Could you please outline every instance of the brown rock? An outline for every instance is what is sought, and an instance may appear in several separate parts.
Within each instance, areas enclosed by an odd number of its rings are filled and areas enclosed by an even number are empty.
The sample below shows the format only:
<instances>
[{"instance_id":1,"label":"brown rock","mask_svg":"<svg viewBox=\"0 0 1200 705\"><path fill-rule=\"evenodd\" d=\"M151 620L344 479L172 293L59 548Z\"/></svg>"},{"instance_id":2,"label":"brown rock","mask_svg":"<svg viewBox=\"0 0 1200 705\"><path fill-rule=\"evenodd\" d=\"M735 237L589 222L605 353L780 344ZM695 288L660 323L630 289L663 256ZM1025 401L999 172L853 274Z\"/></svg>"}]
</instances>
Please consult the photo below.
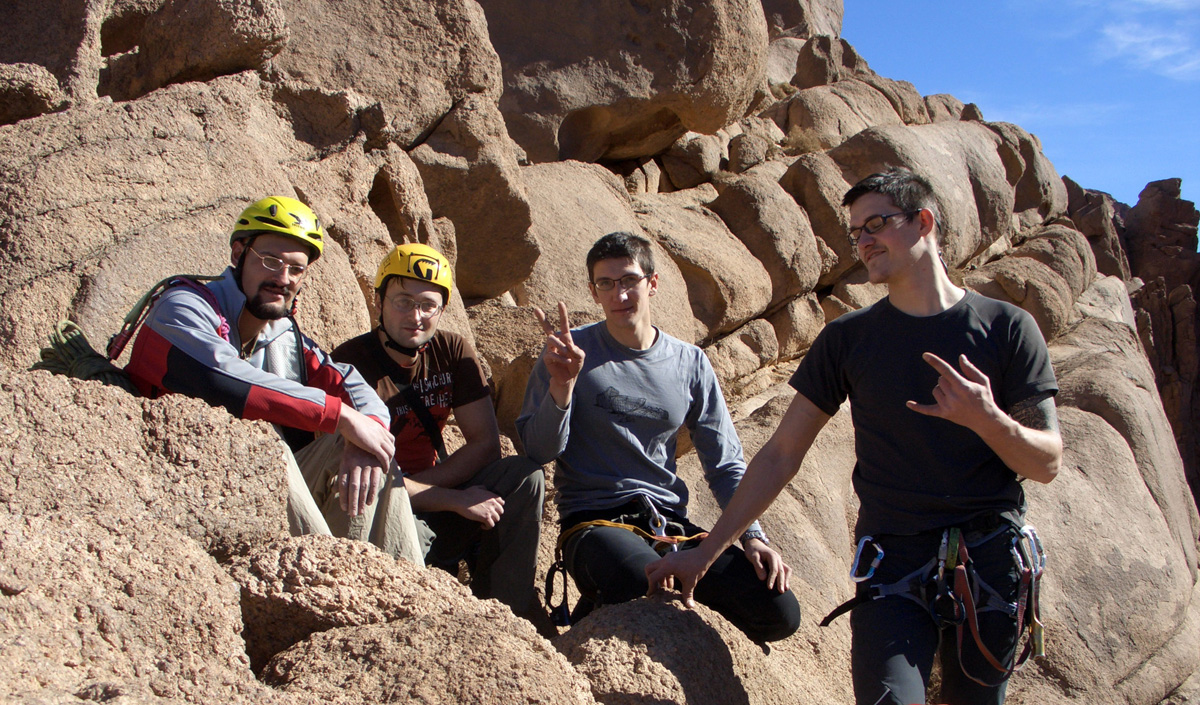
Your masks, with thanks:
<instances>
[{"instance_id":1,"label":"brown rock","mask_svg":"<svg viewBox=\"0 0 1200 705\"><path fill-rule=\"evenodd\" d=\"M1015 188L1014 210L1022 228L1036 226L1067 213L1068 198L1065 186L1054 167L1043 153L1040 141L1034 136L1012 123L986 123L988 127L997 133L1003 141L1000 153L1002 157L1012 161L1010 172L1018 177L1016 181L1010 181Z\"/></svg>"},{"instance_id":2,"label":"brown rock","mask_svg":"<svg viewBox=\"0 0 1200 705\"><path fill-rule=\"evenodd\" d=\"M855 310L868 306L887 296L888 292L887 285L870 283L866 269L861 266L852 270L832 287L830 295Z\"/></svg>"},{"instance_id":3,"label":"brown rock","mask_svg":"<svg viewBox=\"0 0 1200 705\"><path fill-rule=\"evenodd\" d=\"M82 103L97 99L96 89L101 63L101 27L108 9L106 0L11 0L0 5L0 64L35 64L44 67L56 80L71 103Z\"/></svg>"},{"instance_id":4,"label":"brown rock","mask_svg":"<svg viewBox=\"0 0 1200 705\"><path fill-rule=\"evenodd\" d=\"M839 0L802 0L798 3L794 0L763 0L763 10L767 20L768 34L771 40L781 37L797 37L806 38L818 35L839 36L841 31L843 18L843 3Z\"/></svg>"},{"instance_id":5,"label":"brown rock","mask_svg":"<svg viewBox=\"0 0 1200 705\"><path fill-rule=\"evenodd\" d=\"M458 286L466 299L489 298L500 295L526 278L538 256L538 250L528 232L532 221L527 193L522 183L514 145L507 135L503 119L490 96L472 95L459 101L422 144L410 153L421 174L434 216L449 218L454 224L459 256L456 271Z\"/></svg>"},{"instance_id":6,"label":"brown rock","mask_svg":"<svg viewBox=\"0 0 1200 705\"><path fill-rule=\"evenodd\" d=\"M0 573L5 605L0 617L0 688L5 700L49 687L74 697L53 702L131 697L131 701L155 702L160 697L173 702L290 702L254 681L243 649L236 586L200 547L159 522L102 514L85 517L75 514L25 515L4 513L0 538Z\"/></svg>"},{"instance_id":7,"label":"brown rock","mask_svg":"<svg viewBox=\"0 0 1200 705\"><path fill-rule=\"evenodd\" d=\"M1068 213L1076 228L1085 235L1092 249L1098 272L1102 274L1118 277L1127 281L1132 277L1121 233L1117 226L1114 199L1106 193L1084 189L1065 175L1063 180L1068 196Z\"/></svg>"},{"instance_id":8,"label":"brown rock","mask_svg":"<svg viewBox=\"0 0 1200 705\"><path fill-rule=\"evenodd\" d=\"M67 99L55 77L44 66L28 63L0 64L0 125L9 124L39 115L64 109L67 104Z\"/></svg>"},{"instance_id":9,"label":"brown rock","mask_svg":"<svg viewBox=\"0 0 1200 705\"><path fill-rule=\"evenodd\" d=\"M682 274L693 314L707 329L707 337L713 337L737 328L766 309L771 297L770 279L764 267L737 238L732 235L718 216L707 208L687 201L689 193L640 197L633 204L639 223L648 235L664 247ZM660 279L660 289L666 284Z\"/></svg>"},{"instance_id":10,"label":"brown rock","mask_svg":"<svg viewBox=\"0 0 1200 705\"><path fill-rule=\"evenodd\" d=\"M385 623L408 617L449 613L455 601L461 611L472 604L469 590L443 571L421 569L406 561L394 559L370 544L331 537L307 536L279 540L256 547L247 555L235 557L227 569L241 587L242 617L246 627L246 651L256 673L277 654L317 633L334 628Z\"/></svg>"},{"instance_id":11,"label":"brown rock","mask_svg":"<svg viewBox=\"0 0 1200 705\"><path fill-rule=\"evenodd\" d=\"M226 556L252 543L286 535L283 446L269 425L232 419L224 409L209 407L200 401L175 395L155 401L134 398L118 388L51 375L46 372L0 374L0 463L11 470L0 475L0 502L13 513L34 514L61 512L84 515L105 511L131 521L158 521L195 540L213 555Z\"/></svg>"},{"instance_id":12,"label":"brown rock","mask_svg":"<svg viewBox=\"0 0 1200 705\"><path fill-rule=\"evenodd\" d=\"M745 115L764 75L768 33L761 4L747 0L706 0L692 3L674 2L648 9L617 2L513 2L509 0L483 0L492 41L503 60L505 85L501 106L511 134L534 162L560 159L619 160L653 155L663 150L688 130L709 134Z\"/></svg>"},{"instance_id":13,"label":"brown rock","mask_svg":"<svg viewBox=\"0 0 1200 705\"><path fill-rule=\"evenodd\" d=\"M725 394L738 395L751 380L746 379L766 366L773 364L778 358L778 342L773 327L764 319L754 319L733 333L722 338L704 349Z\"/></svg>"},{"instance_id":14,"label":"brown rock","mask_svg":"<svg viewBox=\"0 0 1200 705\"><path fill-rule=\"evenodd\" d=\"M131 100L170 83L210 79L218 76L262 68L265 62L282 50L288 39L288 30L280 0L168 0L146 18L136 42L136 50L117 56L110 56L100 75L99 94L110 96L115 100Z\"/></svg>"},{"instance_id":15,"label":"brown rock","mask_svg":"<svg viewBox=\"0 0 1200 705\"><path fill-rule=\"evenodd\" d=\"M772 118L789 136L787 140L795 142L803 135L817 143L822 150L834 147L867 128L879 125L900 125L902 121L887 97L865 82L857 79L846 79L830 85L823 85L801 90L787 100L777 104L762 114Z\"/></svg>"},{"instance_id":16,"label":"brown rock","mask_svg":"<svg viewBox=\"0 0 1200 705\"><path fill-rule=\"evenodd\" d=\"M420 703L451 705L461 703L556 703L583 705L594 703L585 681L526 621L515 618L501 603L490 600L467 612L449 604L445 614L430 615L372 626L339 628L323 632L275 657L265 672L265 681L287 693L310 694L328 703Z\"/></svg>"},{"instance_id":17,"label":"brown rock","mask_svg":"<svg viewBox=\"0 0 1200 705\"><path fill-rule=\"evenodd\" d=\"M785 91L795 77L798 57L806 44L806 40L797 37L783 36L770 41L767 52L766 67L766 77L768 84L776 91L782 83Z\"/></svg>"},{"instance_id":18,"label":"brown rock","mask_svg":"<svg viewBox=\"0 0 1200 705\"><path fill-rule=\"evenodd\" d=\"M711 180L721 165L721 147L719 139L712 135L703 135L689 132L675 141L661 157L662 167L675 189L689 189Z\"/></svg>"},{"instance_id":19,"label":"brown rock","mask_svg":"<svg viewBox=\"0 0 1200 705\"><path fill-rule=\"evenodd\" d=\"M741 134L731 138L729 146L729 171L736 174L742 173L766 160L772 146L768 141L756 135L746 134Z\"/></svg>"},{"instance_id":20,"label":"brown rock","mask_svg":"<svg viewBox=\"0 0 1200 705\"><path fill-rule=\"evenodd\" d=\"M927 112L931 122L956 121L960 120L965 106L960 100L949 94L935 94L924 97Z\"/></svg>"},{"instance_id":21,"label":"brown rock","mask_svg":"<svg viewBox=\"0 0 1200 705\"><path fill-rule=\"evenodd\" d=\"M502 90L499 60L488 39L487 21L477 3L453 0L432 4L416 0L382 3L377 0L344 0L333 5L319 0L282 0L284 14L289 20L290 37L285 49L270 63L283 73L329 93L352 90L378 103L386 138L409 150L419 144L435 125L469 95L478 94L494 102Z\"/></svg>"},{"instance_id":22,"label":"brown rock","mask_svg":"<svg viewBox=\"0 0 1200 705\"><path fill-rule=\"evenodd\" d=\"M768 319L775 330L778 346L778 357L780 362L795 359L807 351L826 322L824 313L815 292L791 300L781 309L772 314Z\"/></svg>"},{"instance_id":23,"label":"brown rock","mask_svg":"<svg viewBox=\"0 0 1200 705\"><path fill-rule=\"evenodd\" d=\"M846 40L831 36L812 36L801 48L795 63L795 70L792 84L801 89L830 85L838 81L862 77L874 73L869 67L866 61Z\"/></svg>"},{"instance_id":24,"label":"brown rock","mask_svg":"<svg viewBox=\"0 0 1200 705\"><path fill-rule=\"evenodd\" d=\"M555 639L555 645L588 680L596 700L606 703L675 703L704 704L793 702L801 696L788 688L767 665L762 650L719 615L701 604L689 611L674 597L648 598L598 609L564 635Z\"/></svg>"},{"instance_id":25,"label":"brown rock","mask_svg":"<svg viewBox=\"0 0 1200 705\"><path fill-rule=\"evenodd\" d=\"M809 293L815 286L824 265L808 216L774 178L762 173L751 173L723 182L718 188L720 195L710 206L721 218L729 229L764 266L770 277L772 288L769 308L773 308L794 297Z\"/></svg>"},{"instance_id":26,"label":"brown rock","mask_svg":"<svg viewBox=\"0 0 1200 705\"><path fill-rule=\"evenodd\" d=\"M1139 195L1139 201L1128 213L1125 219L1125 241L1127 245L1131 274L1147 281L1163 276L1168 291L1186 283L1197 290L1200 256L1197 252L1197 226L1200 221L1200 214L1193 203L1180 198L1181 179L1168 179L1148 184Z\"/></svg>"}]
</instances>

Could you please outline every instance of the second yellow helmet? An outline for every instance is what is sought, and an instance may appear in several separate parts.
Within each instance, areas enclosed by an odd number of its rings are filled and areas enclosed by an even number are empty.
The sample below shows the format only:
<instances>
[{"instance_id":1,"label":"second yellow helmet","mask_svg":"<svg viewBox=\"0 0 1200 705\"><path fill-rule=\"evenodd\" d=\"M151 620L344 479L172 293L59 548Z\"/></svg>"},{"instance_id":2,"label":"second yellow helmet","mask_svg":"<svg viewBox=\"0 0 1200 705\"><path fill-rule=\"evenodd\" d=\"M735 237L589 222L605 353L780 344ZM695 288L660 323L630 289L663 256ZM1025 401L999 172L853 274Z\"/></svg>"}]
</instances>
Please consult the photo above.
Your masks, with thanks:
<instances>
[{"instance_id":1,"label":"second yellow helmet","mask_svg":"<svg viewBox=\"0 0 1200 705\"><path fill-rule=\"evenodd\" d=\"M444 301L448 302L453 285L452 269L449 261L441 253L429 246L419 243L410 243L397 246L382 261L375 277L374 286L378 291L390 276L396 276L424 281L442 287L445 291Z\"/></svg>"}]
</instances>

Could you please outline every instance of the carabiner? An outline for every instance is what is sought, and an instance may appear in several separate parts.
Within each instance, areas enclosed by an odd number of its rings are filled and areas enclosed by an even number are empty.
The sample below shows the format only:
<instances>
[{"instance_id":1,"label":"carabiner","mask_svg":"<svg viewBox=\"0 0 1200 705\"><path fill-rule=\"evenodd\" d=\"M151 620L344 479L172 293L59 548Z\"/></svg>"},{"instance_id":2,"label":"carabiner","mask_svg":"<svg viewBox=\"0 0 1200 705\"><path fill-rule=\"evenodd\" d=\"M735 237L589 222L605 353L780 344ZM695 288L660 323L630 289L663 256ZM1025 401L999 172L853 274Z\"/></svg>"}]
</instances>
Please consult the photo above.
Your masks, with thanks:
<instances>
[{"instance_id":1,"label":"carabiner","mask_svg":"<svg viewBox=\"0 0 1200 705\"><path fill-rule=\"evenodd\" d=\"M858 583L865 581L873 577L877 568L881 562L884 556L884 551L880 545L870 536L863 536L858 542L852 565L850 571L850 577L853 582ZM864 547L869 541L876 553L866 574L859 576L858 571Z\"/></svg>"}]
</instances>

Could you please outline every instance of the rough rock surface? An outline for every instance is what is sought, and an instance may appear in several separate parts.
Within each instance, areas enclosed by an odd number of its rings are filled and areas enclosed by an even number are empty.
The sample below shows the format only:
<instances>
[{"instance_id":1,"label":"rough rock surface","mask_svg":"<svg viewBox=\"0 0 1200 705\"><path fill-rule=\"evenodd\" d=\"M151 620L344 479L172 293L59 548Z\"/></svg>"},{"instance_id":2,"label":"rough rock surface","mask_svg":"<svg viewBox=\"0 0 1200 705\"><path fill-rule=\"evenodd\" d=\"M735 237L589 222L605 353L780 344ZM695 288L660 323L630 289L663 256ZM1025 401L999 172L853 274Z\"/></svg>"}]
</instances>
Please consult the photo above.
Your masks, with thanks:
<instances>
[{"instance_id":1,"label":"rough rock surface","mask_svg":"<svg viewBox=\"0 0 1200 705\"><path fill-rule=\"evenodd\" d=\"M769 666L762 650L718 614L701 605L688 611L676 597L655 597L598 609L566 634L555 639L555 645L588 680L597 701L610 705L672 702L692 705L744 703L759 704L809 701L804 690L788 692L783 681Z\"/></svg>"},{"instance_id":2,"label":"rough rock surface","mask_svg":"<svg viewBox=\"0 0 1200 705\"><path fill-rule=\"evenodd\" d=\"M340 628L323 632L275 657L267 668L264 680L288 693L312 695L327 703L420 703L428 705L451 705L459 703L532 703L586 705L594 703L585 680L526 622L517 618L501 603L490 601L479 603L478 609L463 610L458 602L443 615L417 617L379 625L356 628Z\"/></svg>"},{"instance_id":3,"label":"rough rock surface","mask_svg":"<svg viewBox=\"0 0 1200 705\"><path fill-rule=\"evenodd\" d=\"M32 516L0 511L0 588L4 605L0 613L0 697L7 702L34 702L44 687L64 694L53 702L84 700L156 702L159 697L172 702L290 702L253 680L243 648L235 585L201 548L165 524L108 514L85 516L71 512Z\"/></svg>"},{"instance_id":4,"label":"rough rock surface","mask_svg":"<svg viewBox=\"0 0 1200 705\"><path fill-rule=\"evenodd\" d=\"M767 34L762 5L755 0L705 0L701 2L671 2L651 8L616 2L514 2L510 0L482 0L492 41L504 66L504 93L500 103L511 134L533 161L623 159L654 155L688 130L709 134L743 116L764 76Z\"/></svg>"},{"instance_id":5,"label":"rough rock surface","mask_svg":"<svg viewBox=\"0 0 1200 705\"><path fill-rule=\"evenodd\" d=\"M20 64L0 64L0 125L14 123L20 120L66 108L66 97L54 76L42 66L37 64L22 63Z\"/></svg>"},{"instance_id":6,"label":"rough rock surface","mask_svg":"<svg viewBox=\"0 0 1200 705\"><path fill-rule=\"evenodd\" d=\"M267 424L232 420L224 409L209 407L201 401L174 396L153 401L138 399L118 388L56 376L47 372L17 373L0 370L0 465L7 469L0 477L0 503L13 513L32 514L59 512L85 516L104 511L128 521L157 521L187 536L215 555L226 556L252 544L286 535L283 446Z\"/></svg>"},{"instance_id":7,"label":"rough rock surface","mask_svg":"<svg viewBox=\"0 0 1200 705\"><path fill-rule=\"evenodd\" d=\"M475 609L469 590L443 571L421 569L404 560L396 560L369 544L330 537L308 536L284 539L257 546L247 554L235 557L227 569L241 587L242 618L245 624L246 651L256 672L277 654L317 633L335 628L385 623L408 617L444 614Z\"/></svg>"}]
</instances>

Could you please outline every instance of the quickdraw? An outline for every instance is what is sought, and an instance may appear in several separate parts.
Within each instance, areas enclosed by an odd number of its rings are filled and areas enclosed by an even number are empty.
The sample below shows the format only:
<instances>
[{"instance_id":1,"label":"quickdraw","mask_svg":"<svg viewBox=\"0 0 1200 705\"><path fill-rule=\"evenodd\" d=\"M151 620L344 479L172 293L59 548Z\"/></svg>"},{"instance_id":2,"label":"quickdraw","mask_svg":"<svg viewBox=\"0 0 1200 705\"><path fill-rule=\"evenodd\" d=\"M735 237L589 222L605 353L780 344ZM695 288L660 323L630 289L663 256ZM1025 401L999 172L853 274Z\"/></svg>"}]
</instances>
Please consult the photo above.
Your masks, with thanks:
<instances>
[{"instance_id":1,"label":"quickdraw","mask_svg":"<svg viewBox=\"0 0 1200 705\"><path fill-rule=\"evenodd\" d=\"M976 574L967 546L958 528L944 529L937 556L912 573L891 584L866 584L884 558L883 547L870 536L860 538L850 570L850 579L859 585L855 596L837 607L825 617L820 626L827 626L838 617L865 602L891 596L907 598L925 606L938 625L955 627L960 666L968 678L984 686L993 687L1002 683L1023 667L1029 656L1045 656L1044 625L1041 620L1039 601L1040 581L1046 566L1045 550L1034 526L1027 525L1020 528L1010 547L1019 578L1017 601L1009 604ZM1009 666L1005 666L984 644L978 626L978 612L1002 610L1016 618L1018 639L1022 632L1027 632L1025 645ZM970 673L961 656L965 632L970 633L981 655L1001 676L990 681ZM871 546L875 553L867 572L861 573L861 567L866 546Z\"/></svg>"}]
</instances>

